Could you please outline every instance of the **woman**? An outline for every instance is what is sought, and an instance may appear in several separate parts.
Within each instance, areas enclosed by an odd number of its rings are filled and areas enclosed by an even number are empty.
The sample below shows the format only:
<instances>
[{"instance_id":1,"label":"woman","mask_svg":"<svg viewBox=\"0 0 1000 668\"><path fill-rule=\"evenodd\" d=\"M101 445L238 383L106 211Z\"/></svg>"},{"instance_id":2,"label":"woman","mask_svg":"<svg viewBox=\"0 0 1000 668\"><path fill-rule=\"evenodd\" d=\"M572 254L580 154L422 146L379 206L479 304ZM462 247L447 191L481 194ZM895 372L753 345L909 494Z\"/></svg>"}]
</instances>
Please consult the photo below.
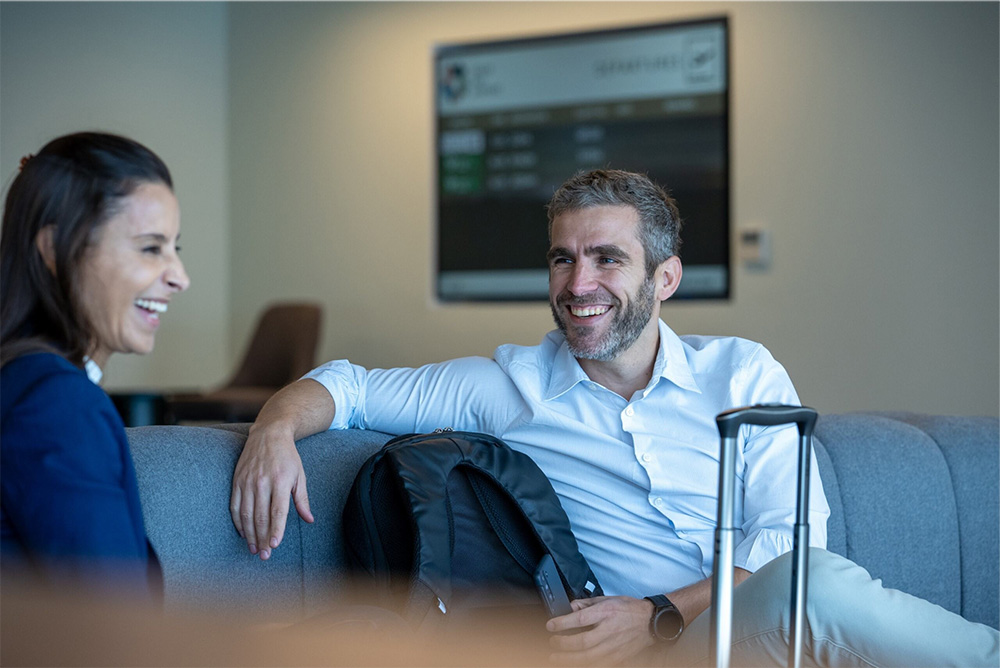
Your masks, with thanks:
<instances>
[{"instance_id":1,"label":"woman","mask_svg":"<svg viewBox=\"0 0 1000 668\"><path fill-rule=\"evenodd\" d=\"M168 168L148 148L120 136L84 132L55 139L34 156L26 157L7 194L0 237L0 482L0 558L7 573L18 566L26 567L50 584L96 584L102 587L123 587L157 599L162 588L158 563L145 534L137 486L123 424L108 396L96 385L112 352L148 354L153 348L156 330L172 296L190 285L178 253L179 213Z\"/></svg>"}]
</instances>

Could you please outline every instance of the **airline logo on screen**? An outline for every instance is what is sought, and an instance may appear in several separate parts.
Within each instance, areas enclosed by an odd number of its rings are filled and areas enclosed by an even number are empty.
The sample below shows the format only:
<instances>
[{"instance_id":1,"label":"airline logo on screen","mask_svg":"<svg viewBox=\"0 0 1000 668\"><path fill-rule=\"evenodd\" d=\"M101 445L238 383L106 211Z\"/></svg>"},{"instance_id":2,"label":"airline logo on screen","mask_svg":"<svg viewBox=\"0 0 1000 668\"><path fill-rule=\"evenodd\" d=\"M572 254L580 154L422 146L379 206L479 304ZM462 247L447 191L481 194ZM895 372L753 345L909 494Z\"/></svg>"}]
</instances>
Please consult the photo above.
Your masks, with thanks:
<instances>
[{"instance_id":1,"label":"airline logo on screen","mask_svg":"<svg viewBox=\"0 0 1000 668\"><path fill-rule=\"evenodd\" d=\"M449 101L456 102L464 96L467 87L465 73L465 67L460 63L453 63L446 67L442 76L440 86L442 96Z\"/></svg>"},{"instance_id":2,"label":"airline logo on screen","mask_svg":"<svg viewBox=\"0 0 1000 668\"><path fill-rule=\"evenodd\" d=\"M711 82L722 69L724 65L721 42L710 35L695 35L686 40L684 48L684 72L686 80L691 83Z\"/></svg>"}]
</instances>

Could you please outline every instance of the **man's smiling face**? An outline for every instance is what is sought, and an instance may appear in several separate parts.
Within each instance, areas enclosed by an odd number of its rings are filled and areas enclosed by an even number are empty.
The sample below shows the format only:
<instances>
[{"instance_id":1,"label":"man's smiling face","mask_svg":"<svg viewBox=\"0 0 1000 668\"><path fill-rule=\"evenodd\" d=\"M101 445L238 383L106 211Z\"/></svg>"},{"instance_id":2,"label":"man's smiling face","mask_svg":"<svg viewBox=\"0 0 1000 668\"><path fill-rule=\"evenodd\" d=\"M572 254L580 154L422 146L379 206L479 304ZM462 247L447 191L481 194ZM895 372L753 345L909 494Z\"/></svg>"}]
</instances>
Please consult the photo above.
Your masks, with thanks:
<instances>
[{"instance_id":1,"label":"man's smiling face","mask_svg":"<svg viewBox=\"0 0 1000 668\"><path fill-rule=\"evenodd\" d=\"M634 343L646 327L656 327L654 315L654 280L645 273L644 252L638 233L639 220L637 211L631 206L596 206L562 213L553 220L550 250L548 254L550 304L556 324L566 337L571 352L578 358L606 361L613 360Z\"/></svg>"}]
</instances>

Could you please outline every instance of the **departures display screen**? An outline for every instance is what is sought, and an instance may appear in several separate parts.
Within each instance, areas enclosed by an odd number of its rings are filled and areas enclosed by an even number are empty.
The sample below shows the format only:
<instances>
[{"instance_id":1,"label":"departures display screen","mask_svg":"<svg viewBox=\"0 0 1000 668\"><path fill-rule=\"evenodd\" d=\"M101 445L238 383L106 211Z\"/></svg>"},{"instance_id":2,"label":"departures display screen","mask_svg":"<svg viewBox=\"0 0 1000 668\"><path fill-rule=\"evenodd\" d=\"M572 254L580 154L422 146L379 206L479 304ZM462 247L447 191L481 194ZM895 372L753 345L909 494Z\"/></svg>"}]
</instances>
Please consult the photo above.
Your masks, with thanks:
<instances>
[{"instance_id":1,"label":"departures display screen","mask_svg":"<svg viewBox=\"0 0 1000 668\"><path fill-rule=\"evenodd\" d=\"M559 184L580 170L611 168L642 172L667 189L676 200L683 220L681 259L685 270L675 299L727 299L730 292L728 41L726 18L497 42L439 46L435 51L437 184L436 295L441 301L547 301L548 279L545 256L548 249L546 204Z\"/></svg>"}]
</instances>

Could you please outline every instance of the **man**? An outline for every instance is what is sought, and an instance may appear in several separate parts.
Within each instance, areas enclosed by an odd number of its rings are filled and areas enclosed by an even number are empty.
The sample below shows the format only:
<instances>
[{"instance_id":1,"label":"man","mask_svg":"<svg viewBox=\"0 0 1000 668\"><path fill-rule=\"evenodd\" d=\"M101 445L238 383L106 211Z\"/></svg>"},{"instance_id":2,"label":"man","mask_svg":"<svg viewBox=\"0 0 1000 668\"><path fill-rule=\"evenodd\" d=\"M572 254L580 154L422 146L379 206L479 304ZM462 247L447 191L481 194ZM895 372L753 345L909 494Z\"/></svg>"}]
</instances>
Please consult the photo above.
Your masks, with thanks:
<instances>
[{"instance_id":1,"label":"man","mask_svg":"<svg viewBox=\"0 0 1000 668\"><path fill-rule=\"evenodd\" d=\"M659 318L660 304L675 293L683 272L678 253L680 221L674 201L646 177L628 172L601 170L574 176L555 193L549 205L550 306L558 328L535 347L500 346L493 359L465 358L414 369L366 370L342 360L328 363L274 396L254 423L234 475L231 514L250 550L265 559L281 543L290 494L301 517L311 523L305 477L293 441L328 428L364 427L397 434L447 427L492 433L533 458L553 483L579 543L607 596L573 602L573 613L549 621L550 632L592 627L578 634L552 636L553 660L569 663L618 663L654 646L664 660L686 665L708 660L708 607L710 602L719 452L715 415L727 409L764 402L799 403L785 371L760 344L736 338L677 336ZM753 427L743 430L737 460L736 518L742 530L736 545L734 654L739 662L783 664L787 655L787 609L790 560L794 519L797 430ZM956 660L950 646L941 650L926 635L962 634L958 664L975 665L983 657L996 657L997 633L912 597L884 590L856 565L820 549L811 554L810 608L825 608L823 616L809 616L808 657L825 665L937 664ZM825 547L828 509L814 460L810 518L812 546ZM909 625L886 644L879 624L899 618Z\"/></svg>"}]
</instances>

